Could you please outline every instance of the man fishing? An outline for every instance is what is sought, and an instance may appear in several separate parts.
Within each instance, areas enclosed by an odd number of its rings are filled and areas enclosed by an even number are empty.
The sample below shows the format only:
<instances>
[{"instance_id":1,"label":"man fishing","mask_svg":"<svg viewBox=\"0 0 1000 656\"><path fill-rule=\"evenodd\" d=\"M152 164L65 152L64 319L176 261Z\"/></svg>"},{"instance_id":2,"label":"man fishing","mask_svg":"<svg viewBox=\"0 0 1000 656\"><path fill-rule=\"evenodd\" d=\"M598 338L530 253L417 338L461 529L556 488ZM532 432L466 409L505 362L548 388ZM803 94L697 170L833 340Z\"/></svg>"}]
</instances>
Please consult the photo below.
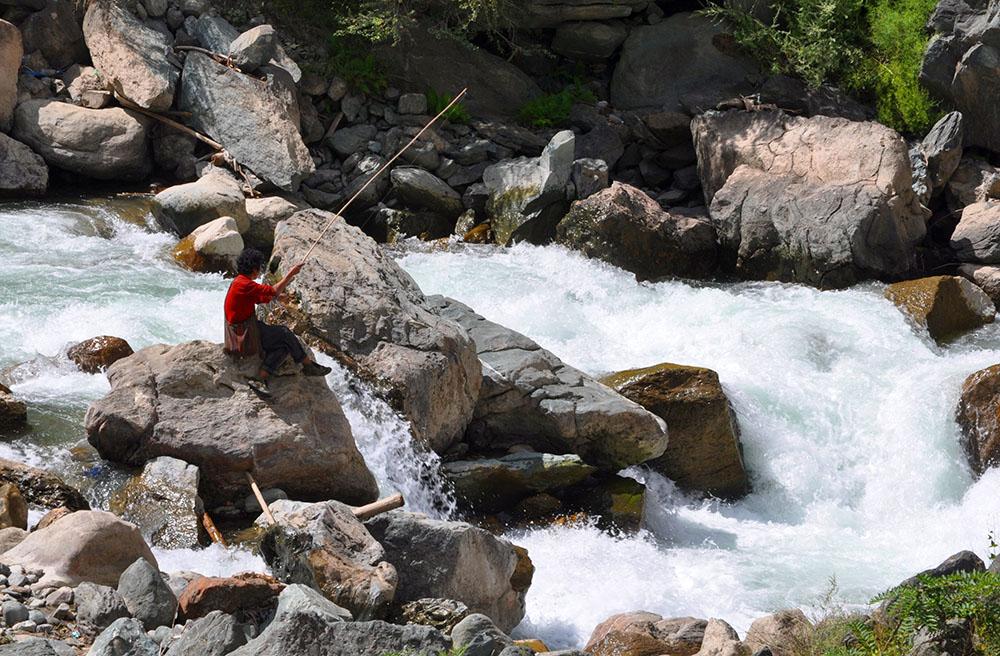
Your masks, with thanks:
<instances>
[{"instance_id":1,"label":"man fishing","mask_svg":"<svg viewBox=\"0 0 1000 656\"><path fill-rule=\"evenodd\" d=\"M301 365L303 373L308 376L324 376L332 372L331 368L316 363L303 347L299 340L287 327L270 325L256 319L256 305L269 303L281 294L302 268L302 263L292 266L283 278L274 286L258 283L254 280L261 275L265 262L263 254L258 250L247 248L242 251L237 260L237 276L230 285L225 301L225 353L239 357L262 355L262 362L257 378L251 378L247 385L261 397L270 397L269 380L288 356Z\"/></svg>"}]
</instances>

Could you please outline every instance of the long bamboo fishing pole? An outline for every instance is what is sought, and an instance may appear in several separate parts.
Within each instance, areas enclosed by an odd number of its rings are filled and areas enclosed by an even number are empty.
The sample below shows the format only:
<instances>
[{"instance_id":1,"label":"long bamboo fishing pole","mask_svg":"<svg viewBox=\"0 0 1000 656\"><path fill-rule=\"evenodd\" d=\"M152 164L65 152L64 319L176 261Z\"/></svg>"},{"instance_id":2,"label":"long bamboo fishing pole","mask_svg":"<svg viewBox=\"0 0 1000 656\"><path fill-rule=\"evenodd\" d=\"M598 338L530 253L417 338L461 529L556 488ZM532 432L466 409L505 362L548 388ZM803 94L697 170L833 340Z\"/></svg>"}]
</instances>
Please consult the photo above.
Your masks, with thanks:
<instances>
[{"instance_id":1,"label":"long bamboo fishing pole","mask_svg":"<svg viewBox=\"0 0 1000 656\"><path fill-rule=\"evenodd\" d=\"M306 262L318 244L335 222L358 197L409 148L437 121L456 105L467 92L467 88L464 88L435 116L401 149L371 176L367 182L336 212L336 216L330 221L316 239L300 262L301 265Z\"/></svg>"}]
</instances>

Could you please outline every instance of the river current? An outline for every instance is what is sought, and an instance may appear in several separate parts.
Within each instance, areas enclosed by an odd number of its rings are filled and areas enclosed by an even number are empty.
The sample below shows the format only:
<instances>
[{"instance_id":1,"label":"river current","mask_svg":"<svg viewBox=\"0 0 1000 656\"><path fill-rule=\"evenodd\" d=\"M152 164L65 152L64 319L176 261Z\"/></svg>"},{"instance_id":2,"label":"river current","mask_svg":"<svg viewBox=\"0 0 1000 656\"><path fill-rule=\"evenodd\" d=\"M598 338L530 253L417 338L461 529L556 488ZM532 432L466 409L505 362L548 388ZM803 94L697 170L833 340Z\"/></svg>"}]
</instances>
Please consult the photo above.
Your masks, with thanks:
<instances>
[{"instance_id":1,"label":"river current","mask_svg":"<svg viewBox=\"0 0 1000 656\"><path fill-rule=\"evenodd\" d=\"M975 480L965 463L952 413L966 375L1000 361L1000 325L989 326L942 348L914 330L875 284L832 293L777 283L707 285L682 282L636 283L632 275L557 247L519 246L509 249L455 245L450 249L403 248L398 260L426 292L452 295L488 318L525 333L569 363L593 375L668 361L716 369L737 413L753 492L738 502L726 504L686 497L663 478L635 468L629 473L647 481L646 528L637 535L613 537L587 525L541 528L509 536L528 550L537 568L520 634L543 637L551 647L583 646L593 627L612 613L641 609L672 616L721 617L743 632L755 617L788 606L815 608L832 588L839 604L862 604L879 591L963 548L988 556L989 534L1000 528L1000 468ZM101 463L80 446L85 408L109 389L103 376L81 374L59 355L68 344L105 333L125 338L135 347L197 339L221 340L221 305L227 283L221 276L189 273L169 258L174 238L156 230L142 213L120 214L105 204L0 204L0 367L29 407L31 430L0 442L0 456L57 468L100 505L125 473ZM435 473L436 459L413 448L405 423L339 368L327 379L341 398L360 447L386 492L401 489L412 508L445 515L450 507ZM250 551L213 549L157 553L162 568L221 574L265 567Z\"/></svg>"}]
</instances>

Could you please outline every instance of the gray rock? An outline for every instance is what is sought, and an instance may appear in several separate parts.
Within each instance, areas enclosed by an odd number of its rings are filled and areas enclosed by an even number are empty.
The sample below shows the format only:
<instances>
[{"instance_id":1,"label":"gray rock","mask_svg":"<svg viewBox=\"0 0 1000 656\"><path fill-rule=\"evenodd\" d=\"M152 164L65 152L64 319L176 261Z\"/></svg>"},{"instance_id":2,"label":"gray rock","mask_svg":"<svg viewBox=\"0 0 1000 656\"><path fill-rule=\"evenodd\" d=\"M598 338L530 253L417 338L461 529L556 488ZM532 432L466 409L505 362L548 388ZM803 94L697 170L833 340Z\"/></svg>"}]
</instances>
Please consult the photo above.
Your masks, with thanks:
<instances>
[{"instance_id":1,"label":"gray rock","mask_svg":"<svg viewBox=\"0 0 1000 656\"><path fill-rule=\"evenodd\" d=\"M713 618L708 620L707 624L704 629L704 635L702 640L701 647L695 656L746 656L749 648L741 642L737 633L730 625L721 620ZM754 651L755 656L767 656L772 653L766 647L767 651L763 654Z\"/></svg>"},{"instance_id":2,"label":"gray rock","mask_svg":"<svg viewBox=\"0 0 1000 656\"><path fill-rule=\"evenodd\" d=\"M307 653L311 656L383 656L389 653L411 654L415 656L436 656L447 651L450 645L448 639L440 632L433 628L415 625L399 626L381 621L359 622L337 622L329 623L317 615L308 612L295 614L280 621L273 622L255 639L230 654L230 656L288 656Z\"/></svg>"},{"instance_id":3,"label":"gray rock","mask_svg":"<svg viewBox=\"0 0 1000 656\"><path fill-rule=\"evenodd\" d=\"M524 240L540 244L553 236L555 227L565 210L565 190L572 173L575 137L570 130L556 133L538 158L523 158L500 162L489 167L483 172L483 181L490 193L487 209L497 242L504 245Z\"/></svg>"},{"instance_id":4,"label":"gray rock","mask_svg":"<svg viewBox=\"0 0 1000 656\"><path fill-rule=\"evenodd\" d=\"M482 49L470 48L447 36L437 35L422 27L414 27L407 38L390 47L377 49L373 54L385 66L391 81L397 80L407 88L434 89L443 94L452 95L467 87L469 92L463 103L474 116L497 117L511 116L527 102L542 93L530 77L512 64Z\"/></svg>"},{"instance_id":5,"label":"gray rock","mask_svg":"<svg viewBox=\"0 0 1000 656\"><path fill-rule=\"evenodd\" d=\"M38 638L31 638L0 646L0 656L76 656L75 650L66 643L61 641Z\"/></svg>"},{"instance_id":6,"label":"gray rock","mask_svg":"<svg viewBox=\"0 0 1000 656\"><path fill-rule=\"evenodd\" d=\"M600 159L582 158L574 161L571 177L576 193L577 199L584 200L608 187L609 183L609 168L607 163Z\"/></svg>"},{"instance_id":7,"label":"gray rock","mask_svg":"<svg viewBox=\"0 0 1000 656\"><path fill-rule=\"evenodd\" d=\"M375 137L377 130L373 125L362 124L356 126L341 128L325 138L325 143L333 149L341 158L345 158L357 152L366 151L368 142Z\"/></svg>"},{"instance_id":8,"label":"gray rock","mask_svg":"<svg viewBox=\"0 0 1000 656\"><path fill-rule=\"evenodd\" d=\"M423 598L400 604L396 612L393 622L399 624L414 624L428 626L438 629L449 635L455 626L471 613L464 603L449 599Z\"/></svg>"},{"instance_id":9,"label":"gray rock","mask_svg":"<svg viewBox=\"0 0 1000 656\"><path fill-rule=\"evenodd\" d=\"M128 481L110 500L110 509L124 519L137 525L149 543L166 549L195 548L199 546L200 515L203 511L202 503L198 495L199 472L198 467L165 455L146 462L142 472Z\"/></svg>"},{"instance_id":10,"label":"gray rock","mask_svg":"<svg viewBox=\"0 0 1000 656\"><path fill-rule=\"evenodd\" d=\"M13 113L18 100L17 80L23 54L22 40L19 30L9 22L0 19L0 131L7 132L13 125ZM11 175L0 173L0 189L3 189L3 178ZM5 162L7 158L0 154L0 162Z\"/></svg>"},{"instance_id":11,"label":"gray rock","mask_svg":"<svg viewBox=\"0 0 1000 656\"><path fill-rule=\"evenodd\" d=\"M44 613L36 609L31 609L33 610L29 610L28 620L34 623L37 627L48 623L48 620Z\"/></svg>"},{"instance_id":12,"label":"gray rock","mask_svg":"<svg viewBox=\"0 0 1000 656\"><path fill-rule=\"evenodd\" d=\"M11 526L0 530L0 554L8 551L22 542L27 537L28 532L20 528Z\"/></svg>"},{"instance_id":13,"label":"gray rock","mask_svg":"<svg viewBox=\"0 0 1000 656\"><path fill-rule=\"evenodd\" d=\"M197 340L175 346L155 345L114 364L107 373L112 388L109 394L91 406L84 421L89 440L104 458L136 466L159 455L182 454L201 470L201 490L207 504L243 498L246 492L245 472L251 471L260 487L278 487L300 499L339 498L351 503L367 503L377 496L377 486L355 444L350 427L338 401L323 379L295 376L277 376L270 384L273 397L264 403L245 384L246 375L255 371L256 361L237 362L225 355L220 345ZM331 467L337 467L337 477L328 476Z\"/></svg>"},{"instance_id":14,"label":"gray rock","mask_svg":"<svg viewBox=\"0 0 1000 656\"><path fill-rule=\"evenodd\" d=\"M0 132L0 195L39 196L46 192L48 183L48 168L43 158L34 153L28 146Z\"/></svg>"},{"instance_id":15,"label":"gray rock","mask_svg":"<svg viewBox=\"0 0 1000 656\"><path fill-rule=\"evenodd\" d=\"M897 133L879 124L827 117L797 118L775 111L751 112L706 112L692 121L702 186L723 249L736 256L736 272L748 279L776 279L809 283L821 287L842 287L870 277L900 276L916 267L915 248L925 237L927 213L914 194L907 144ZM824 133L823 139L815 142L810 135Z\"/></svg>"},{"instance_id":16,"label":"gray rock","mask_svg":"<svg viewBox=\"0 0 1000 656\"><path fill-rule=\"evenodd\" d=\"M385 548L387 561L394 565L400 576L395 601L403 603L429 597L453 599L464 603L473 613L480 613L490 618L503 630L511 630L521 621L525 612L524 600L534 570L526 552L508 541L464 522L433 520L423 515L398 511L393 511L369 520L366 525L374 538Z\"/></svg>"},{"instance_id":17,"label":"gray rock","mask_svg":"<svg viewBox=\"0 0 1000 656\"><path fill-rule=\"evenodd\" d=\"M89 652L89 656L159 656L160 652L159 646L146 634L141 623L137 619L123 618L115 621L96 638Z\"/></svg>"},{"instance_id":18,"label":"gray rock","mask_svg":"<svg viewBox=\"0 0 1000 656\"><path fill-rule=\"evenodd\" d=\"M150 631L162 626L172 626L177 610L177 598L163 579L159 571L143 559L138 559L121 575L117 591L125 603L130 615L141 622L146 630Z\"/></svg>"},{"instance_id":19,"label":"gray rock","mask_svg":"<svg viewBox=\"0 0 1000 656\"><path fill-rule=\"evenodd\" d=\"M935 190L942 190L958 166L962 158L963 130L962 114L958 112L950 112L940 119L932 128L925 137L921 146L927 164L929 180Z\"/></svg>"},{"instance_id":20,"label":"gray rock","mask_svg":"<svg viewBox=\"0 0 1000 656\"><path fill-rule=\"evenodd\" d=\"M690 103L686 96L695 96L694 104L706 109L725 99L749 90L747 77L755 73L755 67L744 57L719 50L716 37L723 29L707 18L685 12L672 15L658 24L633 28L625 42L611 82L611 102L616 108L629 109L653 106L675 111ZM658 66L649 66L650 62L658 62Z\"/></svg>"},{"instance_id":21,"label":"gray rock","mask_svg":"<svg viewBox=\"0 0 1000 656\"><path fill-rule=\"evenodd\" d=\"M273 247L275 230L278 224L300 210L308 208L306 203L297 199L277 196L247 199L245 204L246 212L249 218L249 228L243 236L247 245L268 252Z\"/></svg>"},{"instance_id":22,"label":"gray rock","mask_svg":"<svg viewBox=\"0 0 1000 656\"><path fill-rule=\"evenodd\" d=\"M23 604L14 600L4 601L2 607L3 621L6 626L11 627L18 623L29 619L29 609Z\"/></svg>"},{"instance_id":23,"label":"gray rock","mask_svg":"<svg viewBox=\"0 0 1000 656\"><path fill-rule=\"evenodd\" d=\"M566 22L557 28L551 47L553 51L565 57L577 60L599 62L610 58L627 37L629 31L623 23L588 22Z\"/></svg>"},{"instance_id":24,"label":"gray rock","mask_svg":"<svg viewBox=\"0 0 1000 656\"><path fill-rule=\"evenodd\" d=\"M219 53L228 53L231 45L240 35L239 31L225 19L219 16L205 15L189 22L192 28L188 30L197 40L200 46L211 51Z\"/></svg>"},{"instance_id":25,"label":"gray rock","mask_svg":"<svg viewBox=\"0 0 1000 656\"><path fill-rule=\"evenodd\" d=\"M147 176L151 168L148 154L147 121L138 114L119 108L93 110L53 100L30 100L19 104L15 111L14 138L28 145L50 165L92 178L104 180L141 180Z\"/></svg>"},{"instance_id":26,"label":"gray rock","mask_svg":"<svg viewBox=\"0 0 1000 656\"><path fill-rule=\"evenodd\" d=\"M87 582L83 582L75 590L77 617L78 622L89 624L99 629L104 629L120 618L129 618L129 612L121 595L113 588Z\"/></svg>"},{"instance_id":27,"label":"gray rock","mask_svg":"<svg viewBox=\"0 0 1000 656\"><path fill-rule=\"evenodd\" d=\"M239 623L235 617L217 610L213 610L203 617L188 623L178 638L171 643L165 656L224 656L246 644L251 627Z\"/></svg>"},{"instance_id":28,"label":"gray rock","mask_svg":"<svg viewBox=\"0 0 1000 656\"><path fill-rule=\"evenodd\" d=\"M913 586L918 584L920 578L925 577L938 578L958 573L982 572L986 570L985 564L981 558L973 552L965 550L954 554L935 567L923 571L901 582L898 586Z\"/></svg>"},{"instance_id":29,"label":"gray rock","mask_svg":"<svg viewBox=\"0 0 1000 656\"><path fill-rule=\"evenodd\" d=\"M250 223L246 208L246 203L240 183L227 171L213 167L207 174L194 182L169 187L158 193L155 198L159 211L158 215L162 223L181 237L185 237L200 226L220 217L231 217L235 220L241 232L247 231Z\"/></svg>"},{"instance_id":30,"label":"gray rock","mask_svg":"<svg viewBox=\"0 0 1000 656\"><path fill-rule=\"evenodd\" d=\"M325 351L350 355L349 366L369 379L376 379L391 389L394 406L410 421L416 439L442 453L463 435L478 396L482 375L472 342L461 328L433 312L415 282L391 258L360 230L336 219L313 253L315 266L307 266L295 280L301 317ZM274 255L281 271L301 258L335 215L308 209L297 213L281 224L275 234Z\"/></svg>"},{"instance_id":31,"label":"gray rock","mask_svg":"<svg viewBox=\"0 0 1000 656\"><path fill-rule=\"evenodd\" d=\"M238 73L200 53L191 53L187 57L182 75L179 108L192 112L192 125L222 144L235 159L262 179L286 191L296 191L301 181L315 171L315 165L299 133L297 122L290 116L288 104L268 82Z\"/></svg>"},{"instance_id":32,"label":"gray rock","mask_svg":"<svg viewBox=\"0 0 1000 656\"><path fill-rule=\"evenodd\" d=\"M525 336L485 319L457 301L437 296L430 298L440 313L466 329L475 342L483 370L483 384L467 439L483 450L502 448L516 444L528 444L540 452L577 453L587 463L612 472L660 456L667 446L667 431L662 420L581 372L569 366Z\"/></svg>"},{"instance_id":33,"label":"gray rock","mask_svg":"<svg viewBox=\"0 0 1000 656\"><path fill-rule=\"evenodd\" d=\"M347 506L332 501L299 507L281 502L274 504L275 524L269 527L262 540L260 550L273 574L283 582L303 584L319 590L330 601L324 606L309 598L300 589L287 594L285 612L315 612L328 620L334 617L344 620L336 606L343 607L361 621L384 616L394 597L397 585L397 573L393 565L385 561L385 551L372 537Z\"/></svg>"},{"instance_id":34,"label":"gray rock","mask_svg":"<svg viewBox=\"0 0 1000 656\"><path fill-rule=\"evenodd\" d=\"M89 4L83 23L84 37L95 66L106 80L123 96L142 108L158 112L168 110L172 105L179 74L178 70L168 61L167 52L172 40L159 32L147 27L116 0L96 0Z\"/></svg>"},{"instance_id":35,"label":"gray rock","mask_svg":"<svg viewBox=\"0 0 1000 656\"><path fill-rule=\"evenodd\" d=\"M582 252L590 257L598 258L632 272L641 280L673 276L704 278L714 273L718 260L715 229L707 217L701 218L666 212L654 200L638 189L616 181L612 186L572 205L569 212L557 226L557 243Z\"/></svg>"},{"instance_id":36,"label":"gray rock","mask_svg":"<svg viewBox=\"0 0 1000 656\"><path fill-rule=\"evenodd\" d=\"M167 13L169 5L168 0L142 0L143 5L150 17L155 18L161 18Z\"/></svg>"},{"instance_id":37,"label":"gray rock","mask_svg":"<svg viewBox=\"0 0 1000 656\"><path fill-rule=\"evenodd\" d=\"M509 647L513 646L513 640L499 629L490 618L482 614L473 614L466 617L455 626L451 632L452 644L453 649L467 656L496 656Z\"/></svg>"},{"instance_id":38,"label":"gray rock","mask_svg":"<svg viewBox=\"0 0 1000 656\"><path fill-rule=\"evenodd\" d=\"M407 93L401 95L398 102L398 110L400 114L423 115L427 113L428 109L428 103L426 95L422 93Z\"/></svg>"},{"instance_id":39,"label":"gray rock","mask_svg":"<svg viewBox=\"0 0 1000 656\"><path fill-rule=\"evenodd\" d=\"M1000 199L1000 171L986 160L974 157L964 156L946 185L945 194L949 208L953 211L958 211L969 205L993 199Z\"/></svg>"},{"instance_id":40,"label":"gray rock","mask_svg":"<svg viewBox=\"0 0 1000 656\"><path fill-rule=\"evenodd\" d=\"M152 142L154 160L158 168L175 180L183 182L197 179L197 160L194 153L196 148L197 140L191 136L176 130L159 128L155 130Z\"/></svg>"},{"instance_id":41,"label":"gray rock","mask_svg":"<svg viewBox=\"0 0 1000 656\"><path fill-rule=\"evenodd\" d=\"M479 512L493 512L509 509L520 500L533 494L566 488L587 479L596 468L586 464L575 454L557 455L529 451L511 454L498 458L487 458L463 461L457 460L444 463L441 467L442 474L452 482L459 497L469 503Z\"/></svg>"},{"instance_id":42,"label":"gray rock","mask_svg":"<svg viewBox=\"0 0 1000 656\"><path fill-rule=\"evenodd\" d=\"M271 61L276 55L278 42L276 32L271 25L265 24L250 29L240 35L229 44L228 55L233 58L235 64L245 71L252 72Z\"/></svg>"},{"instance_id":43,"label":"gray rock","mask_svg":"<svg viewBox=\"0 0 1000 656\"><path fill-rule=\"evenodd\" d=\"M73 2L69 0L48 0L40 10L27 16L20 26L25 53L41 52L49 66L60 68L88 60L89 56L87 48Z\"/></svg>"},{"instance_id":44,"label":"gray rock","mask_svg":"<svg viewBox=\"0 0 1000 656\"><path fill-rule=\"evenodd\" d=\"M961 264L958 269L959 274L974 283L984 291L990 298L996 307L1000 309L1000 267L971 264Z\"/></svg>"},{"instance_id":45,"label":"gray rock","mask_svg":"<svg viewBox=\"0 0 1000 656\"><path fill-rule=\"evenodd\" d=\"M551 28L570 21L597 21L629 17L643 11L650 3L646 0L588 0L584 2L577 0L546 0L542 2L527 3L514 18L515 24L528 28Z\"/></svg>"},{"instance_id":46,"label":"gray rock","mask_svg":"<svg viewBox=\"0 0 1000 656\"><path fill-rule=\"evenodd\" d=\"M951 247L960 261L987 264L1000 264L1000 204L999 200L988 200L967 205L962 211L960 220L953 233L950 242Z\"/></svg>"},{"instance_id":47,"label":"gray rock","mask_svg":"<svg viewBox=\"0 0 1000 656\"><path fill-rule=\"evenodd\" d=\"M302 584L291 584L285 588L279 596L278 603L275 613L275 621L283 621L291 618L294 614L305 613L315 615L328 623L341 622L348 622L354 619L350 611L337 605L312 588Z\"/></svg>"},{"instance_id":48,"label":"gray rock","mask_svg":"<svg viewBox=\"0 0 1000 656\"><path fill-rule=\"evenodd\" d=\"M461 196L438 177L422 169L413 167L397 167L391 171L390 177L394 190L402 202L409 206L425 209L449 218L456 218L463 210Z\"/></svg>"}]
</instances>

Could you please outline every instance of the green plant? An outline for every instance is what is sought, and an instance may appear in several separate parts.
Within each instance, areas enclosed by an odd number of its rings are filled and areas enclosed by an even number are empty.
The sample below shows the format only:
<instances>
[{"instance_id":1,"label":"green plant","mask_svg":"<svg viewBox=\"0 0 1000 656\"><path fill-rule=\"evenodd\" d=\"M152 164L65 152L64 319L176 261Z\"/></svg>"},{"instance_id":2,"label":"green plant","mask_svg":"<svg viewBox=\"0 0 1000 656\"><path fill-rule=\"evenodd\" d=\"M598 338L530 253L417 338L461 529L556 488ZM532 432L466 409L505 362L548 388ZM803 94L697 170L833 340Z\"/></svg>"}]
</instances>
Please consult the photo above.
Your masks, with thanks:
<instances>
[{"instance_id":1,"label":"green plant","mask_svg":"<svg viewBox=\"0 0 1000 656\"><path fill-rule=\"evenodd\" d=\"M453 96L437 93L435 89L430 89L426 95L428 103L428 110L430 115L436 115L446 108L453 100ZM471 116L469 112L462 102L458 102L442 116L451 123L462 124L466 124L470 122Z\"/></svg>"},{"instance_id":2,"label":"green plant","mask_svg":"<svg viewBox=\"0 0 1000 656\"><path fill-rule=\"evenodd\" d=\"M813 86L829 83L840 87L867 101L875 102L880 121L901 131L919 133L925 131L939 115L939 111L918 80L922 56L929 39L925 24L936 3L931 0L779 0L774 5L773 18L768 22L761 21L751 10L714 2L701 13L729 26L737 43L768 71L796 76Z\"/></svg>"},{"instance_id":3,"label":"green plant","mask_svg":"<svg viewBox=\"0 0 1000 656\"><path fill-rule=\"evenodd\" d=\"M433 31L466 38L474 32L497 32L509 28L513 0L441 0L431 3L419 0L332 0L331 9L338 23L337 35L358 37L373 43L389 41L396 42L409 26L418 18Z\"/></svg>"},{"instance_id":4,"label":"green plant","mask_svg":"<svg viewBox=\"0 0 1000 656\"><path fill-rule=\"evenodd\" d=\"M526 103L518 112L519 121L529 126L539 128L547 128L563 126L568 120L574 103L591 103L596 101L595 95L578 80L557 93L544 94Z\"/></svg>"},{"instance_id":5,"label":"green plant","mask_svg":"<svg viewBox=\"0 0 1000 656\"><path fill-rule=\"evenodd\" d=\"M329 54L325 67L325 73L336 75L343 79L351 89L367 94L378 94L385 90L387 83L387 77L385 72L372 54L358 44L333 35L328 42L328 50Z\"/></svg>"}]
</instances>

